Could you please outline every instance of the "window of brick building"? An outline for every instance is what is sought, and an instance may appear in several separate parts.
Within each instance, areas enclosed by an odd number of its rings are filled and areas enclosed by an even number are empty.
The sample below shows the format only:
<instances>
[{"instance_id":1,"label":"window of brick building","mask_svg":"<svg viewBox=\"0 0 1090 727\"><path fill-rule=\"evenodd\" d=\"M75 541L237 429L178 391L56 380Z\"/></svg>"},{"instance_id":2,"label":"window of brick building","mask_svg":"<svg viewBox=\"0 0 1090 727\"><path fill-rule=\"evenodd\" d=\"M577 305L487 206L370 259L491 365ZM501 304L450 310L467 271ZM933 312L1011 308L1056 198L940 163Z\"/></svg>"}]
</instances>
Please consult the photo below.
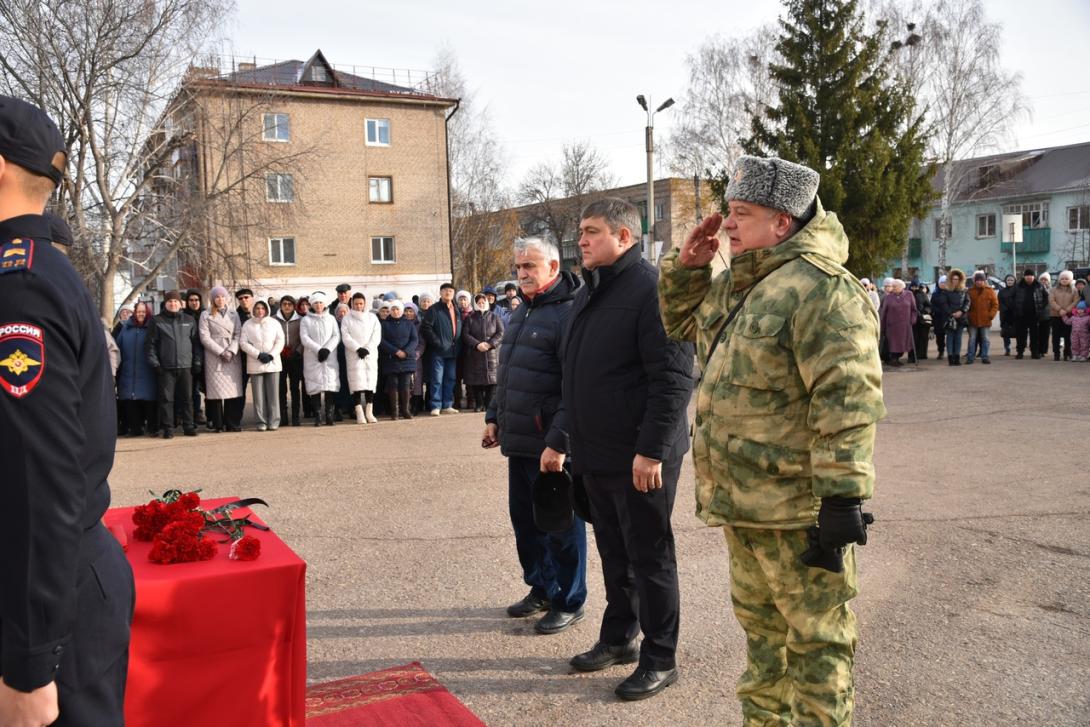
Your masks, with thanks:
<instances>
[{"instance_id":1,"label":"window of brick building","mask_svg":"<svg viewBox=\"0 0 1090 727\"><path fill-rule=\"evenodd\" d=\"M292 237L278 237L269 239L269 261L270 265L295 265L295 239Z\"/></svg>"},{"instance_id":2,"label":"window of brick building","mask_svg":"<svg viewBox=\"0 0 1090 727\"><path fill-rule=\"evenodd\" d=\"M366 119L366 144L374 146L390 146L390 123L388 119Z\"/></svg>"},{"instance_id":3,"label":"window of brick building","mask_svg":"<svg viewBox=\"0 0 1090 727\"><path fill-rule=\"evenodd\" d=\"M371 262L378 264L389 264L395 262L395 246L393 237L381 236L371 237Z\"/></svg>"},{"instance_id":4,"label":"window of brick building","mask_svg":"<svg viewBox=\"0 0 1090 727\"><path fill-rule=\"evenodd\" d=\"M294 198L293 185L293 177L289 174L268 174L266 177L266 199L270 202L292 202Z\"/></svg>"},{"instance_id":5,"label":"window of brick building","mask_svg":"<svg viewBox=\"0 0 1090 727\"><path fill-rule=\"evenodd\" d=\"M266 113L264 116L264 123L263 140L268 141L286 142L290 141L290 126L288 114L282 113Z\"/></svg>"},{"instance_id":6,"label":"window of brick building","mask_svg":"<svg viewBox=\"0 0 1090 727\"><path fill-rule=\"evenodd\" d=\"M369 201L372 203L392 203L392 177L369 177Z\"/></svg>"}]
</instances>

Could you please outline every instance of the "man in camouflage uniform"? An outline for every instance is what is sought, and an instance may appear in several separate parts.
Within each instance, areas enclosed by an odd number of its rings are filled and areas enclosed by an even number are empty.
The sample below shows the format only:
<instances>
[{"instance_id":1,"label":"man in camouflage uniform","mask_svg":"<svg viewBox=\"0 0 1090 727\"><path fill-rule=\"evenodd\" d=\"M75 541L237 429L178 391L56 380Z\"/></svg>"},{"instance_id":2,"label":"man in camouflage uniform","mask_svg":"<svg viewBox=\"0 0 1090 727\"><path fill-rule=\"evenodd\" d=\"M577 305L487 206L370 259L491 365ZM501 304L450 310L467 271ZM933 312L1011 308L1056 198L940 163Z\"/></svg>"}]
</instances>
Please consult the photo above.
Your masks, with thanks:
<instances>
[{"instance_id":1,"label":"man in camouflage uniform","mask_svg":"<svg viewBox=\"0 0 1090 727\"><path fill-rule=\"evenodd\" d=\"M809 168L774 158L742 157L726 192L730 216L712 215L696 228L683 247L668 254L662 262L659 286L661 311L667 333L674 339L695 341L703 373L697 393L693 451L697 480L697 515L709 525L724 525L731 561L731 594L735 613L747 634L748 666L737 687L746 726L850 725L854 693L851 669L856 641L855 617L846 604L858 593L853 543L867 540L861 501L872 496L874 479L872 459L876 422L884 416L876 313L859 281L844 268L849 243L835 214L825 211L816 195L819 175ZM814 535L826 557L843 557L840 572L805 565L800 559L810 546L807 530L819 525ZM713 279L710 262L718 251L720 223L730 239L731 267Z\"/></svg>"}]
</instances>

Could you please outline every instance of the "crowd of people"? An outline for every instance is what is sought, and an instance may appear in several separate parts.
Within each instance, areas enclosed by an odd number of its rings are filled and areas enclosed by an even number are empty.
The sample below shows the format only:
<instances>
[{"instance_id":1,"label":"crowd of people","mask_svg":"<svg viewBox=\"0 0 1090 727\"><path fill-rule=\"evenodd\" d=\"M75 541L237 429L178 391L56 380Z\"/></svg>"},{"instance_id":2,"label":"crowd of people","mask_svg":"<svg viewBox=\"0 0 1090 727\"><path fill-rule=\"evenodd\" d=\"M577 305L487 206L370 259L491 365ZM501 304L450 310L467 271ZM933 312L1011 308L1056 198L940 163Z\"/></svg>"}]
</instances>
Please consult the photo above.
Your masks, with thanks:
<instances>
[{"instance_id":1,"label":"crowd of people","mask_svg":"<svg viewBox=\"0 0 1090 727\"><path fill-rule=\"evenodd\" d=\"M1076 279L1071 271L1060 271L1054 287L1049 273L1026 269L1019 281L1010 273L997 293L983 271L974 272L970 281L962 270L954 268L939 279L933 291L915 278L907 285L901 279L885 278L881 292L866 277L861 280L879 313L881 325L880 350L883 362L893 367L903 366L902 356L910 363L929 358L929 342L934 339L939 359L945 357L950 366L974 363L978 357L982 364L991 364L989 332L998 314L1004 354L1017 358L1041 359L1047 355L1050 341L1053 361L1087 361L1090 357L1090 293L1085 279Z\"/></svg>"},{"instance_id":2,"label":"crowd of people","mask_svg":"<svg viewBox=\"0 0 1090 727\"><path fill-rule=\"evenodd\" d=\"M187 436L195 436L201 424L213 432L241 432L247 389L251 392L257 431L274 431L282 425L300 426L308 418L317 427L351 419L360 424L375 423L380 415L395 420L428 411L431 416L456 413L464 407L481 413L490 403L496 384L499 344L510 315L521 303L514 283L506 284L502 297L490 286L474 295L447 282L441 286L438 298L423 292L404 302L394 290L369 298L346 283L338 286L333 300L322 290L306 296L258 299L250 288L237 289L233 297L222 285L212 288L208 305L199 289L166 292L158 313L147 300L122 308L108 342L114 366L118 406L119 435L172 437L179 426Z\"/></svg>"}]
</instances>

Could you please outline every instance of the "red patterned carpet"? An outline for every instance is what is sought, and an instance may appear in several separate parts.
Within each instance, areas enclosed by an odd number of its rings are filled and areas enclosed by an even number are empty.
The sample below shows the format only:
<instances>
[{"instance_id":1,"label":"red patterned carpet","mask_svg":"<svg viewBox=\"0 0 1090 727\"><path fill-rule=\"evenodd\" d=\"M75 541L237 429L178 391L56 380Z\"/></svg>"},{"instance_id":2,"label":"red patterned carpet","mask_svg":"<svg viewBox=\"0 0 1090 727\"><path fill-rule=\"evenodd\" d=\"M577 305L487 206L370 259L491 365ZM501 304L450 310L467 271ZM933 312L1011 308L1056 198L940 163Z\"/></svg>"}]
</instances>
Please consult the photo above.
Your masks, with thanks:
<instances>
[{"instance_id":1,"label":"red patterned carpet","mask_svg":"<svg viewBox=\"0 0 1090 727\"><path fill-rule=\"evenodd\" d=\"M306 696L306 726L311 727L483 727L484 723L474 715L417 662L309 687Z\"/></svg>"}]
</instances>

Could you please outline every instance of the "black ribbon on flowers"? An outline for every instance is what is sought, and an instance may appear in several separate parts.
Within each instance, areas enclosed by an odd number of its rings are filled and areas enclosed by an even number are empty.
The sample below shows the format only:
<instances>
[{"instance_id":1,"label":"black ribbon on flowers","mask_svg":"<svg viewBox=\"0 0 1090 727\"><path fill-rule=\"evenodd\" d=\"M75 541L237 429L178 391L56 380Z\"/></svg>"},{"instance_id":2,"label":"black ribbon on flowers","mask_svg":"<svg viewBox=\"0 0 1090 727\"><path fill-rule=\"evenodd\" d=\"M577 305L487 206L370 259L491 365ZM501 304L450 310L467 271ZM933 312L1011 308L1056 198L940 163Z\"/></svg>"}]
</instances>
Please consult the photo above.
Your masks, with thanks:
<instances>
[{"instance_id":1,"label":"black ribbon on flowers","mask_svg":"<svg viewBox=\"0 0 1090 727\"><path fill-rule=\"evenodd\" d=\"M268 507L267 503L259 498L245 498L228 503L206 512L206 530L217 530L227 536L221 543L230 542L241 538L245 527L252 527L261 531L270 531L268 526L252 521L250 517L236 518L231 517L230 513L236 509L259 504Z\"/></svg>"}]
</instances>

